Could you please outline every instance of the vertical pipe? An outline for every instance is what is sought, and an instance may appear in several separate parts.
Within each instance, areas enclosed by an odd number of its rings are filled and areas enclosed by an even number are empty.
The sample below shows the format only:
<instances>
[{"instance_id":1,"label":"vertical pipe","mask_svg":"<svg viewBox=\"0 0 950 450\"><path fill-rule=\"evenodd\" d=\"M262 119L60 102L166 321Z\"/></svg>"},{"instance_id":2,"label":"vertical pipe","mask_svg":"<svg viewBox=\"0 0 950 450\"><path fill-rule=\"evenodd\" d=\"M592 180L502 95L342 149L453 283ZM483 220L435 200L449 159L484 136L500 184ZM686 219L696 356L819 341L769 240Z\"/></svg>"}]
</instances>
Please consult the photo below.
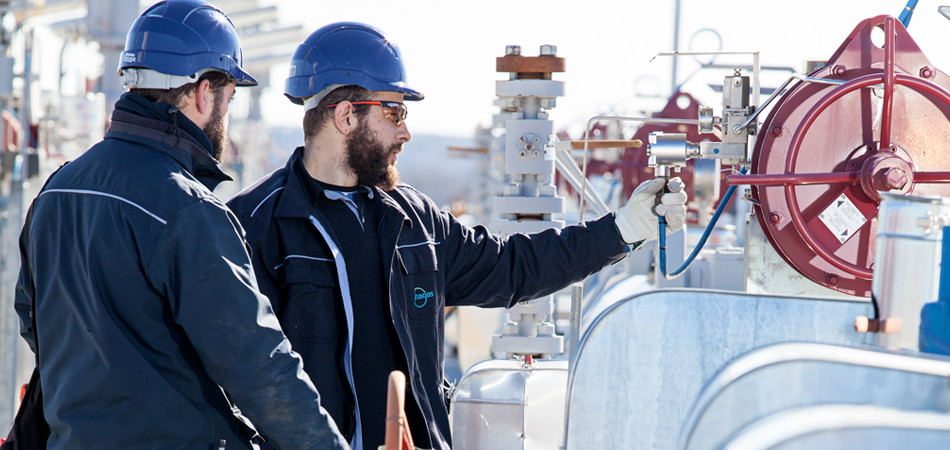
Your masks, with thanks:
<instances>
[{"instance_id":1,"label":"vertical pipe","mask_svg":"<svg viewBox=\"0 0 950 450\"><path fill-rule=\"evenodd\" d=\"M681 0L675 0L674 20L673 43L673 51L675 52L679 51L679 35L681 3ZM678 59L675 55L672 59L671 82L671 95L677 91L678 82L677 84Z\"/></svg>"},{"instance_id":2,"label":"vertical pipe","mask_svg":"<svg viewBox=\"0 0 950 450\"><path fill-rule=\"evenodd\" d=\"M584 287L583 281L571 285L571 305L570 326L568 339L569 349L569 356L568 361L571 361L575 358L580 336L580 331L582 319L582 306Z\"/></svg>"},{"instance_id":3,"label":"vertical pipe","mask_svg":"<svg viewBox=\"0 0 950 450\"><path fill-rule=\"evenodd\" d=\"M106 120L110 121L114 104L124 92L121 85L121 81L117 73L117 67L125 47L126 36L130 27L140 12L139 1L117 0L98 0L86 2L88 9L86 24L88 36L99 42L101 51L104 58L104 72L98 80L98 86L94 89L105 94Z\"/></svg>"}]
</instances>

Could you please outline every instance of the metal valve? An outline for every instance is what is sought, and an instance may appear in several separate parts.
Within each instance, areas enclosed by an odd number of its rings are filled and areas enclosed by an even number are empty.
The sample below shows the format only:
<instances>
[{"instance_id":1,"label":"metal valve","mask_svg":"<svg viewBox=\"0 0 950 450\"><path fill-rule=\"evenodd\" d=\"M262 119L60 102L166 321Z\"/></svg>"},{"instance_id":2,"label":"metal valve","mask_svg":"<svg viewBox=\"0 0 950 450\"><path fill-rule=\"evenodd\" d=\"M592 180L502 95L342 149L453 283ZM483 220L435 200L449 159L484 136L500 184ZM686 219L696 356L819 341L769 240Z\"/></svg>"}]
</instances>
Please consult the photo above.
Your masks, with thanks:
<instances>
[{"instance_id":1,"label":"metal valve","mask_svg":"<svg viewBox=\"0 0 950 450\"><path fill-rule=\"evenodd\" d=\"M677 171L686 166L686 160L700 157L700 146L686 140L686 134L680 133L667 133L657 132L649 134L649 143L647 149L649 167L653 167L657 177L670 177L670 167Z\"/></svg>"}]
</instances>

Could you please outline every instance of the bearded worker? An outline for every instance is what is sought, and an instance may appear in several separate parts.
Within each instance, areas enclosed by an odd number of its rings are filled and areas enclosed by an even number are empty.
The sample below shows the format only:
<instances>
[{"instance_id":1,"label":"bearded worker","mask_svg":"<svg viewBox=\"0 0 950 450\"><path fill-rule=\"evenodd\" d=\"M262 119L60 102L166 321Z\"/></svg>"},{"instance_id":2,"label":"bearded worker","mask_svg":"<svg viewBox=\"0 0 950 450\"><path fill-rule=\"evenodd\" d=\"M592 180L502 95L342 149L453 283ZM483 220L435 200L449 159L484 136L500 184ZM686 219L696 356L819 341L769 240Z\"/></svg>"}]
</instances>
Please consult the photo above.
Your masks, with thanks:
<instances>
[{"instance_id":1,"label":"bearded worker","mask_svg":"<svg viewBox=\"0 0 950 450\"><path fill-rule=\"evenodd\" d=\"M384 441L387 376L394 369L407 374L406 413L414 442L419 448L450 449L451 441L443 381L444 306L506 307L557 291L625 257L626 244L636 244L657 237L658 221L651 209L665 180L650 180L639 187L629 203L617 213L561 230L499 238L481 226L466 227L420 192L397 181L396 158L410 138L405 101L420 101L424 95L408 86L399 49L381 30L361 23L336 23L318 29L296 49L284 93L306 109L303 125L306 145L296 150L284 166L228 202L245 227L261 292L268 296L295 350L299 351L327 409L354 449L376 450ZM681 228L685 219L685 193L665 193L656 211L666 216L670 233ZM417 301L416 290L425 292Z\"/></svg>"},{"instance_id":2,"label":"bearded worker","mask_svg":"<svg viewBox=\"0 0 950 450\"><path fill-rule=\"evenodd\" d=\"M202 0L166 0L152 5L132 24L118 69L128 92L117 101L106 138L51 176L31 208L20 239L21 265L16 301L22 335L37 354L48 437L43 449L254 449L258 431L280 449L345 449L349 447L319 401L318 394L286 338L266 298L258 291L242 230L235 216L211 190L228 177L216 166L227 139L228 106L237 86L254 86L258 82L242 69L242 51L235 28L224 13Z\"/></svg>"}]
</instances>

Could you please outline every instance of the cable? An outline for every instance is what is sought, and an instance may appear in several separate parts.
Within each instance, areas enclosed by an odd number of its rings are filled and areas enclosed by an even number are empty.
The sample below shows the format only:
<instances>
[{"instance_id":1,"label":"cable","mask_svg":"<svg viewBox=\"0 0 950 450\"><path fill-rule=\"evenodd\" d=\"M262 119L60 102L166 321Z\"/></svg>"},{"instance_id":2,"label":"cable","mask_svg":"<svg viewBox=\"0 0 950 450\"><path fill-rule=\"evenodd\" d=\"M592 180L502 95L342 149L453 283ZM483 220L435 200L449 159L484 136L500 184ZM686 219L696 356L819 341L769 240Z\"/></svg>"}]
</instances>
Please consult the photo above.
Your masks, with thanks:
<instances>
[{"instance_id":1,"label":"cable","mask_svg":"<svg viewBox=\"0 0 950 450\"><path fill-rule=\"evenodd\" d=\"M730 186L713 215L702 236L690 255L678 269L671 273L667 273L666 252L666 221L665 216L658 216L659 228L659 274L661 274L667 279L675 279L684 273L690 266L704 246L721 215L730 201L738 185ZM746 174L746 168L742 167L739 173Z\"/></svg>"}]
</instances>

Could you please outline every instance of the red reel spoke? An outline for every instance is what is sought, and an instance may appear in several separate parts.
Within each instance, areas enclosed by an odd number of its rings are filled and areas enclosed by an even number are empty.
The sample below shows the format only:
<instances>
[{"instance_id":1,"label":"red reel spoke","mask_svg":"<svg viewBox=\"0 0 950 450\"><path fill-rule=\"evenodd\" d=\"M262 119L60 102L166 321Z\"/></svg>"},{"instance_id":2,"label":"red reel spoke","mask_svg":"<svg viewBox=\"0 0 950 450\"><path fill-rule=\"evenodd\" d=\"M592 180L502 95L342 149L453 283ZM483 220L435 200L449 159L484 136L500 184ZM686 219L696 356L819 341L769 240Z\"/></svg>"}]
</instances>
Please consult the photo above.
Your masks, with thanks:
<instances>
[{"instance_id":1,"label":"red reel spoke","mask_svg":"<svg viewBox=\"0 0 950 450\"><path fill-rule=\"evenodd\" d=\"M896 31L895 23L896 19L892 17L885 18L885 54L883 78L884 86L883 107L881 129L881 142L879 151L885 151L891 146L891 132L894 89L896 78L894 59L895 59Z\"/></svg>"}]
</instances>

